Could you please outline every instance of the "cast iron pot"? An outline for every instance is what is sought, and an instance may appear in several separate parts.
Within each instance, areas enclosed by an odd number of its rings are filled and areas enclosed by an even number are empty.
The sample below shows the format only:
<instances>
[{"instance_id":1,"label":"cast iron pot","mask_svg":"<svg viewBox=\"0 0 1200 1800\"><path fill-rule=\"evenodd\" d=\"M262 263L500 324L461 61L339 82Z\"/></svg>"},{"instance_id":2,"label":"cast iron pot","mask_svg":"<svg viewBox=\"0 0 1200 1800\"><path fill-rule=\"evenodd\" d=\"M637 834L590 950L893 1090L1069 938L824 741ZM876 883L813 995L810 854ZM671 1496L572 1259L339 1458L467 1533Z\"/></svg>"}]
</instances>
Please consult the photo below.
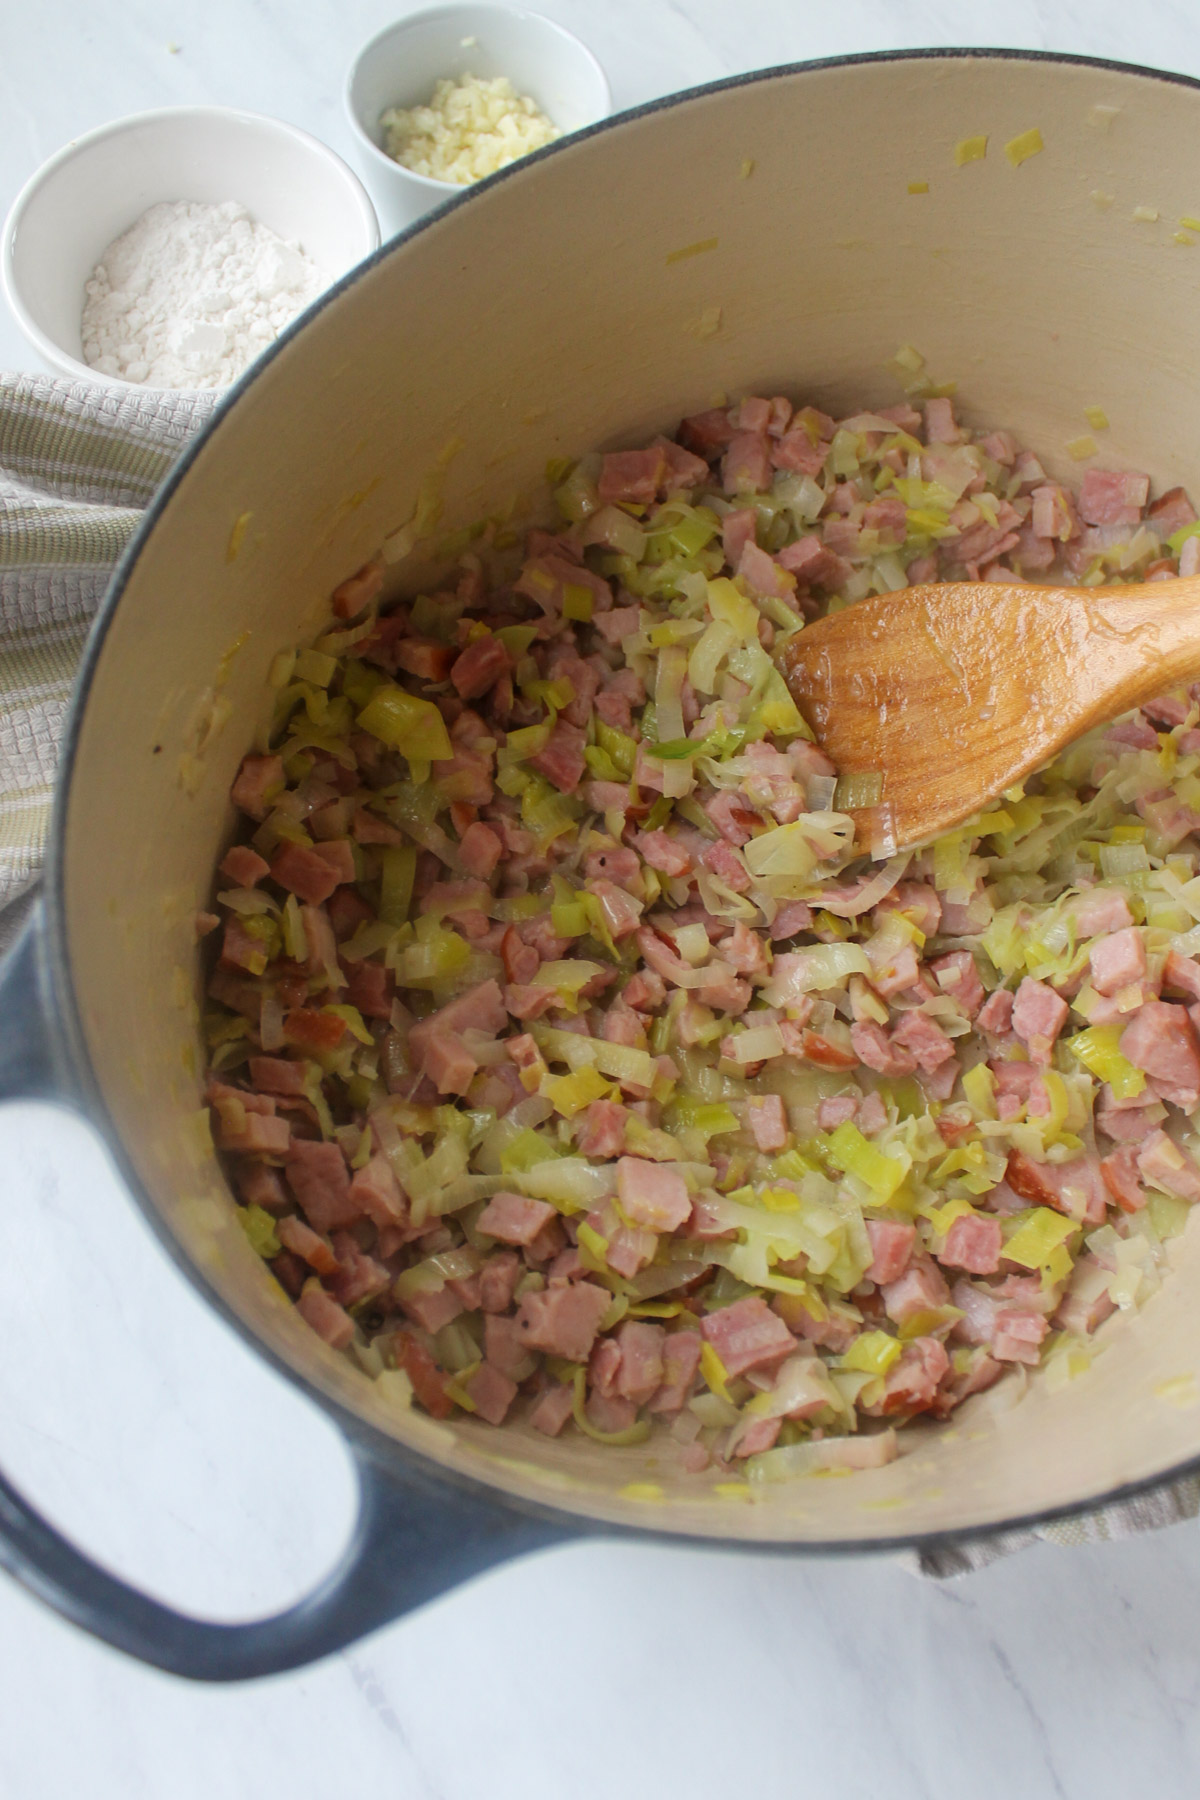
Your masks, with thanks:
<instances>
[{"instance_id":1,"label":"cast iron pot","mask_svg":"<svg viewBox=\"0 0 1200 1800\"><path fill-rule=\"evenodd\" d=\"M219 1165L195 1147L201 1064L193 919L233 825L228 786L264 715L271 658L321 627L330 590L413 513L424 477L444 469L444 525L465 524L534 491L548 458L637 442L727 393L790 391L835 413L900 397L886 365L903 343L917 346L971 421L1013 426L1061 476L1079 475L1063 448L1084 431L1083 407L1102 405L1112 423L1101 458L1150 470L1157 483L1200 485L1200 255L1172 240L1179 216L1200 213L1200 91L1193 81L1056 56L940 52L838 60L733 80L638 111L518 165L386 247L351 276L238 387L156 497L96 622L70 720L42 908L4 972L0 1094L62 1097L103 1129L137 1203L198 1288L337 1420L358 1459L362 1496L358 1529L339 1569L300 1605L272 1619L229 1626L183 1617L113 1577L72 1547L9 1484L0 1484L0 1556L24 1584L108 1642L173 1672L221 1680L282 1670L332 1651L496 1561L596 1531L808 1553L927 1545L1033 1522L1132 1494L1200 1459L1200 1410L1165 1403L1200 1366L1200 1232L1178 1240L1178 1270L1143 1310L1103 1328L1107 1348L1089 1373L1052 1394L1038 1381L1008 1410L986 1397L883 1471L767 1487L755 1505L678 1476L653 1444L622 1450L390 1409L368 1377L310 1333L245 1242ZM1037 125L1046 150L1014 168L1002 146ZM988 159L956 169L955 142L987 133ZM660 1500L622 1493L631 1481L661 1486Z\"/></svg>"}]
</instances>

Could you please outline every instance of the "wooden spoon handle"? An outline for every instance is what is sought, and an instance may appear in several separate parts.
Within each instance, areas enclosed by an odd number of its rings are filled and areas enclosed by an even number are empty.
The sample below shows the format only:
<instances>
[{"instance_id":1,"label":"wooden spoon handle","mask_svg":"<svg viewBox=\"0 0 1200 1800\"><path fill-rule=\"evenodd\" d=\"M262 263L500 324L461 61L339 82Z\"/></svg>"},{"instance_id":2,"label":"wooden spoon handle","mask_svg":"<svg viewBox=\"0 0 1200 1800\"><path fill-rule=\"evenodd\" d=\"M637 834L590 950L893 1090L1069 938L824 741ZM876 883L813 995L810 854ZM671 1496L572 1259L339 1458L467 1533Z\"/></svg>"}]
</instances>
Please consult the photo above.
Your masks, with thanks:
<instances>
[{"instance_id":1,"label":"wooden spoon handle","mask_svg":"<svg viewBox=\"0 0 1200 1800\"><path fill-rule=\"evenodd\" d=\"M1098 700L1102 698L1110 717L1136 706L1163 690L1200 677L1200 577L1164 579L1128 589L1095 589L1087 598L1086 609L1089 619L1088 662Z\"/></svg>"}]
</instances>

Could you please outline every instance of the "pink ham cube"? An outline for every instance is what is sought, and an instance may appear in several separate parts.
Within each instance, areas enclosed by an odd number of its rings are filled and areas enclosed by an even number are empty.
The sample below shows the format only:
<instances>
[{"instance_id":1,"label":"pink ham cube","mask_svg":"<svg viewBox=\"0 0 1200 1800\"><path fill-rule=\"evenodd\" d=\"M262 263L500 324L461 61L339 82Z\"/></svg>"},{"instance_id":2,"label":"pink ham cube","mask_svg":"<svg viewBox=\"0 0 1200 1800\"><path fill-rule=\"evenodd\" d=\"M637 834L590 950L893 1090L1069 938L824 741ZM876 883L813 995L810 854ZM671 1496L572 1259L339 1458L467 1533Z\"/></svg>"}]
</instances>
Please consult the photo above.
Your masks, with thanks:
<instances>
[{"instance_id":1,"label":"pink ham cube","mask_svg":"<svg viewBox=\"0 0 1200 1800\"><path fill-rule=\"evenodd\" d=\"M993 1273L999 1268L1002 1243L1001 1225L999 1218L963 1215L952 1222L938 1260L945 1265L979 1275Z\"/></svg>"},{"instance_id":2,"label":"pink ham cube","mask_svg":"<svg viewBox=\"0 0 1200 1800\"><path fill-rule=\"evenodd\" d=\"M477 1228L482 1234L506 1243L524 1246L531 1244L541 1230L556 1216L554 1207L547 1203L511 1192L499 1192L492 1197L477 1221Z\"/></svg>"},{"instance_id":3,"label":"pink ham cube","mask_svg":"<svg viewBox=\"0 0 1200 1800\"><path fill-rule=\"evenodd\" d=\"M691 1203L683 1177L669 1164L661 1164L630 1156L621 1156L617 1163L618 1196L621 1206L632 1222L655 1232L670 1232L685 1223L691 1213Z\"/></svg>"},{"instance_id":4,"label":"pink ham cube","mask_svg":"<svg viewBox=\"0 0 1200 1800\"><path fill-rule=\"evenodd\" d=\"M796 1341L782 1320L772 1312L761 1297L753 1294L705 1316L700 1323L702 1335L714 1348L728 1376L734 1377L750 1369L773 1365L796 1349Z\"/></svg>"}]
</instances>

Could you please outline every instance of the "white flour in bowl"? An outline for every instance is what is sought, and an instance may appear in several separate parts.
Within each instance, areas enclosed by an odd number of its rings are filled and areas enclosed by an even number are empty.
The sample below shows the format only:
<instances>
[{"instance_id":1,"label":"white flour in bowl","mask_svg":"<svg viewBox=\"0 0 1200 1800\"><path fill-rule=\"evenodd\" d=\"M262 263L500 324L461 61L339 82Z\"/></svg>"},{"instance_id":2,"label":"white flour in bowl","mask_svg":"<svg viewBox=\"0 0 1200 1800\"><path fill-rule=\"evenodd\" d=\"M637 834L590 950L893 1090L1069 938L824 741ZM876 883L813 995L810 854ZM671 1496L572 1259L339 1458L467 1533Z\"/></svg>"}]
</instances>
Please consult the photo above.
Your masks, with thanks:
<instances>
[{"instance_id":1,"label":"white flour in bowl","mask_svg":"<svg viewBox=\"0 0 1200 1800\"><path fill-rule=\"evenodd\" d=\"M108 246L86 284L82 324L83 358L98 373L161 389L216 389L229 384L327 284L328 276L299 248L256 221L239 202L205 203L178 201L156 204Z\"/></svg>"}]
</instances>

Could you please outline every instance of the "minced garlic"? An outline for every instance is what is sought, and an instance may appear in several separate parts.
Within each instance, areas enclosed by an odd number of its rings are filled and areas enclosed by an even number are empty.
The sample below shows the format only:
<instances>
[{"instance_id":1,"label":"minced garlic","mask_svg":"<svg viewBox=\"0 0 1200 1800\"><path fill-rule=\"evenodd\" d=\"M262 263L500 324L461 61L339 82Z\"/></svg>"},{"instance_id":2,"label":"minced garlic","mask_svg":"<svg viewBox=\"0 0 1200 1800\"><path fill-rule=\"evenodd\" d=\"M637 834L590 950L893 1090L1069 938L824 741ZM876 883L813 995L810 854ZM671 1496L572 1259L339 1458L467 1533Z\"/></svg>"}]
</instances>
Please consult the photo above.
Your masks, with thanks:
<instances>
[{"instance_id":1,"label":"minced garlic","mask_svg":"<svg viewBox=\"0 0 1200 1800\"><path fill-rule=\"evenodd\" d=\"M468 75L461 80L442 79L437 82L430 103L408 109L390 108L381 118L386 153L414 173L445 182L464 186L481 179L523 156L556 140L562 134L531 98L517 94L507 76L487 80Z\"/></svg>"}]
</instances>

